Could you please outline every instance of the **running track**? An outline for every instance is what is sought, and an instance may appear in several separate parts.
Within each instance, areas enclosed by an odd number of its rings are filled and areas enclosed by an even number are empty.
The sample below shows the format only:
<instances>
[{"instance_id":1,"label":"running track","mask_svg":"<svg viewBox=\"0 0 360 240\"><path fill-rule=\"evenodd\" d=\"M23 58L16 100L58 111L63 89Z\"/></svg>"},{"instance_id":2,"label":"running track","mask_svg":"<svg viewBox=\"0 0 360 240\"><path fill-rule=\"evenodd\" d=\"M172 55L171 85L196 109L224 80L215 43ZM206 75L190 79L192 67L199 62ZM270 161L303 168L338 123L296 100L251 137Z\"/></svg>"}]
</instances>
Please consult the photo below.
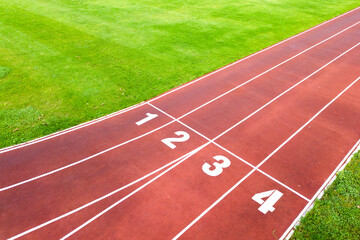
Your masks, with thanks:
<instances>
[{"instance_id":1,"label":"running track","mask_svg":"<svg viewBox=\"0 0 360 240\"><path fill-rule=\"evenodd\" d=\"M49 239L269 239L284 238L300 217L311 205L344 162L360 143L360 7L340 16L151 100L93 121L23 144L0 150L0 239Z\"/></svg>"}]
</instances>

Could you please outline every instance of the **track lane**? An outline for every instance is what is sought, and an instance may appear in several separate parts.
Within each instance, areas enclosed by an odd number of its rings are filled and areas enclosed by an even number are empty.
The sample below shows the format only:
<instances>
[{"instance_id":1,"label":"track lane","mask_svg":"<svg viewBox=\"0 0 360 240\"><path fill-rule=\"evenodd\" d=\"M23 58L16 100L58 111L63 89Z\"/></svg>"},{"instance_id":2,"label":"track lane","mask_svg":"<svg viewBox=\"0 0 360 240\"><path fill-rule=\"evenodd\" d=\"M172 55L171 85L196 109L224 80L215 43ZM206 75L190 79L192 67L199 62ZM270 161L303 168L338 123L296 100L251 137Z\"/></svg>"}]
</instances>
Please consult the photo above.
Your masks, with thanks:
<instances>
[{"instance_id":1,"label":"track lane","mask_svg":"<svg viewBox=\"0 0 360 240\"><path fill-rule=\"evenodd\" d=\"M302 211L294 220L292 223L285 232L280 239L280 240L287 239L292 235L294 228L298 222L312 207L316 200L321 198L323 195L326 188L331 185L331 184L335 179L337 176L338 171L342 171L351 160L353 156L353 154L359 151L360 149L360 138L352 147L340 163L328 177L324 182L323 184L318 190L313 197L308 203L307 205Z\"/></svg>"},{"instance_id":2,"label":"track lane","mask_svg":"<svg viewBox=\"0 0 360 240\"><path fill-rule=\"evenodd\" d=\"M359 9L343 17L331 22L325 24L311 31L299 36L258 54L207 77L205 81L199 81L177 91L151 102L152 103L175 117L179 117L193 110L194 106L199 106L215 98L223 93L252 78L264 72L308 48L334 35L358 22L360 18L360 9ZM197 96L195 99L193 96Z\"/></svg>"},{"instance_id":3,"label":"track lane","mask_svg":"<svg viewBox=\"0 0 360 240\"><path fill-rule=\"evenodd\" d=\"M77 211L70 215L56 221L49 223L44 226L39 226L39 229L30 232L20 237L20 239L58 239L76 227L81 223L85 221L114 202L118 199L125 196L142 184L147 180L144 180L109 197L90 206L83 210ZM26 226L32 226L32 220L34 219L29 218L28 220L29 222L23 226L19 226L15 227L12 226L6 229L11 223L6 223L2 225L5 229L1 231L0 236L1 239L7 239L14 236L14 232L19 233L24 232L24 230L30 230L23 227ZM23 223L24 221L20 222ZM48 230L51 229L51 231Z\"/></svg>"},{"instance_id":4,"label":"track lane","mask_svg":"<svg viewBox=\"0 0 360 240\"><path fill-rule=\"evenodd\" d=\"M171 119L157 111L147 105L144 105L140 107L98 123L90 127L82 128L68 134L64 135L14 151L7 152L0 154L0 189L54 170L88 157L104 150L112 147L119 143L123 142L141 135L170 122ZM140 126L134 124L145 117L148 112L160 115L155 119Z\"/></svg>"},{"instance_id":5,"label":"track lane","mask_svg":"<svg viewBox=\"0 0 360 240\"><path fill-rule=\"evenodd\" d=\"M13 234L9 237L36 226L105 195L163 166L176 159L207 142L207 141L178 123L173 123L165 128L136 142L130 144L125 148L120 148L96 157L87 163L85 167L80 164L66 170L6 191L0 192L1 205L0 206L0 225L8 227L0 230L0 236L2 231L6 229ZM165 145L161 140L169 137L173 137L175 131L184 131L190 134L190 138L189 142L183 143L178 143L176 148L172 149ZM11 231L9 230L14 222L18 223ZM22 212L21 209L28 209Z\"/></svg>"},{"instance_id":6,"label":"track lane","mask_svg":"<svg viewBox=\"0 0 360 240\"><path fill-rule=\"evenodd\" d=\"M336 37L326 42L309 51L260 77L244 86L213 102L203 108L180 119L185 123L193 127L207 136L213 138L233 125L250 114L270 101L289 88L293 86L320 69L321 72L332 67L333 63L327 67L328 63L333 60L358 43L360 38L360 24Z\"/></svg>"},{"instance_id":7,"label":"track lane","mask_svg":"<svg viewBox=\"0 0 360 240\"><path fill-rule=\"evenodd\" d=\"M336 167L344 156L360 138L360 100L358 94L360 90L360 84L358 81L349 91L345 93L343 97L336 101L318 117L313 121L290 142L275 154L260 168L283 182L297 191L310 198L315 194L324 181Z\"/></svg>"},{"instance_id":8,"label":"track lane","mask_svg":"<svg viewBox=\"0 0 360 240\"><path fill-rule=\"evenodd\" d=\"M264 176L258 172L254 172L247 178L226 197L221 201L198 221L189 229L179 235L171 236L175 239L192 239L196 238L201 239L253 239L272 240L280 237L285 231L292 221L299 213L306 206L307 202L280 185ZM257 209L261 206L251 198L256 194L270 190L277 190L284 194L274 206L275 211L264 214Z\"/></svg>"},{"instance_id":9,"label":"track lane","mask_svg":"<svg viewBox=\"0 0 360 240\"><path fill-rule=\"evenodd\" d=\"M360 59L360 47L359 46L342 56L330 65L290 91L240 125L237 126L220 138L216 140L216 142L255 165L259 163L293 133L314 115L318 111L360 75L360 66L356 64ZM236 143L232 139L237 139Z\"/></svg>"}]
</instances>

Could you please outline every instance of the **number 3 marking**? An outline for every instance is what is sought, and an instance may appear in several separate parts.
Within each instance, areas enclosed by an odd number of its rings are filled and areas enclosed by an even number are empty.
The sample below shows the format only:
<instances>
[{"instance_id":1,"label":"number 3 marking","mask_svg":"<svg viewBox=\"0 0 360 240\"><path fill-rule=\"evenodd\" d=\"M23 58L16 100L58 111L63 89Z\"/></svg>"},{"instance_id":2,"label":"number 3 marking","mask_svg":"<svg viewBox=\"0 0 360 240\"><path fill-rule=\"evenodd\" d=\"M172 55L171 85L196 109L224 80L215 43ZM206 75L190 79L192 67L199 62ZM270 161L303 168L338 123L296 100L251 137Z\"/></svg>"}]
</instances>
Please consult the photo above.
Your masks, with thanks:
<instances>
[{"instance_id":1,"label":"number 3 marking","mask_svg":"<svg viewBox=\"0 0 360 240\"><path fill-rule=\"evenodd\" d=\"M223 168L226 168L230 166L231 165L231 161L227 158L223 156L219 155L218 155L214 157L213 158L218 162L216 162L212 165L211 165L208 163L204 163L202 167L202 169L207 175L212 176L216 176L220 175L223 171ZM215 167L215 169L211 170L212 167Z\"/></svg>"},{"instance_id":2,"label":"number 3 marking","mask_svg":"<svg viewBox=\"0 0 360 240\"><path fill-rule=\"evenodd\" d=\"M172 143L177 142L183 142L187 141L190 137L191 136L187 133L183 131L178 131L174 133L178 136L181 136L178 138L168 138L161 140L162 142L172 149L175 149L176 147L176 145Z\"/></svg>"}]
</instances>

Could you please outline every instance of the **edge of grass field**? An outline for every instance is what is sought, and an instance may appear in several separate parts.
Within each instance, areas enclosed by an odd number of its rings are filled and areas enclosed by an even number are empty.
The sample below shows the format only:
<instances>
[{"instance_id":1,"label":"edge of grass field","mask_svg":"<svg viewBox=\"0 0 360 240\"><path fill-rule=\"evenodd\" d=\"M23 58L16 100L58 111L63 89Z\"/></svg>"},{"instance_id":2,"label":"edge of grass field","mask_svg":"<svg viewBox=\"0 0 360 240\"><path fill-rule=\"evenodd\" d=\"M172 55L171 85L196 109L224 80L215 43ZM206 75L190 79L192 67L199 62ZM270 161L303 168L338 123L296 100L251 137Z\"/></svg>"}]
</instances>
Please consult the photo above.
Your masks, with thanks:
<instances>
[{"instance_id":1,"label":"edge of grass field","mask_svg":"<svg viewBox=\"0 0 360 240\"><path fill-rule=\"evenodd\" d=\"M360 151L360 138L357 142L345 157L343 160L335 170L330 178L325 185L320 188L320 192L315 194L316 195L312 198L310 202L311 204L305 207L303 211L299 214L295 221L293 222L280 239L281 240L283 239L288 240L291 238L295 231L297 226L299 226L301 223L302 218L306 216L308 212L310 212L313 208L316 200L320 200L324 195L325 191L329 188L336 179L339 172L343 171L344 169L347 165L352 159L355 154Z\"/></svg>"},{"instance_id":2,"label":"edge of grass field","mask_svg":"<svg viewBox=\"0 0 360 240\"><path fill-rule=\"evenodd\" d=\"M198 78L192 80L184 84L169 90L155 97L150 99L109 114L103 116L99 118L90 120L68 128L54 132L44 136L3 148L0 148L0 153L9 151L23 147L52 138L57 136L62 135L93 124L121 114L128 111L136 108L143 105L146 102L154 100L169 94L182 88L192 84L209 76L217 72L221 71L238 63L242 61L252 57L260 53L268 50L274 47L299 36L305 33L313 30L334 20L350 13L360 8L359 6L355 8L315 25L312 27L280 41L276 43L262 49L236 61L228 64L220 68L210 72Z\"/></svg>"}]
</instances>

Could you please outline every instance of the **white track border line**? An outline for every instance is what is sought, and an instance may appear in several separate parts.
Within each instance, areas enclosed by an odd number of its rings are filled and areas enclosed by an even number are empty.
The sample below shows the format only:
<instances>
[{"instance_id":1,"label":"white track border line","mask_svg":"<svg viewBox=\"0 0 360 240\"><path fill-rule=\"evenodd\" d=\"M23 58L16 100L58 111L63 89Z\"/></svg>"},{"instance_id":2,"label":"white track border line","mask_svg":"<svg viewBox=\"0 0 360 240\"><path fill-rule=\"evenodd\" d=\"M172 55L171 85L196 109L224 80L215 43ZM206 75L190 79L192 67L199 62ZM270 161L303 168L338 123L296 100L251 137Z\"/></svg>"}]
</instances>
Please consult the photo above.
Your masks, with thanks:
<instances>
[{"instance_id":1,"label":"white track border line","mask_svg":"<svg viewBox=\"0 0 360 240\"><path fill-rule=\"evenodd\" d=\"M167 95L186 87L195 83L214 74L230 67L250 58L284 43L290 40L300 36L324 25L360 9L360 7L356 8L331 19L317 25L311 28L297 34L289 38L283 40L277 43L250 55L237 61L232 63L212 72L176 88L148 101L150 102L154 101ZM115 112L97 119L92 120L75 126L64 130L59 131L43 137L32 140L27 142L12 146L0 149L0 154L6 152L31 145L40 142L71 132L81 128L83 128L121 114L130 110L143 106L146 103L144 102L129 107L125 109Z\"/></svg>"},{"instance_id":2,"label":"white track border line","mask_svg":"<svg viewBox=\"0 0 360 240\"><path fill-rule=\"evenodd\" d=\"M177 239L185 232L197 222L207 213L213 208L220 202L236 188L257 169L258 169L272 156L299 133L301 131L314 119L319 115L330 105L336 100L345 92L356 83L360 80L360 77L359 77L349 85L340 93L327 104L319 111L309 120L300 128L286 140L277 148L270 154L252 170L244 177L232 187L218 199L203 212L188 225L180 232L173 238L173 240ZM309 201L308 205L312 203Z\"/></svg>"},{"instance_id":3,"label":"white track border line","mask_svg":"<svg viewBox=\"0 0 360 240\"><path fill-rule=\"evenodd\" d=\"M346 155L340 163L333 172L319 189L308 204L307 204L301 212L292 223L289 227L283 234L280 238L279 240L288 239L291 237L294 231L293 228L300 223L301 218L307 214L307 212L311 210L314 204L316 199L320 199L324 193L325 191L332 183L336 178L337 173L343 170L345 167L350 161L353 155L354 154L360 150L360 139L351 149Z\"/></svg>"},{"instance_id":4,"label":"white track border line","mask_svg":"<svg viewBox=\"0 0 360 240\"><path fill-rule=\"evenodd\" d=\"M83 159L65 166L58 168L54 170L37 176L14 184L8 186L3 188L0 188L0 192L10 189L15 187L44 177L58 172L81 163L89 160L100 155L115 149L128 143L132 142L148 135L169 125L177 121L182 118L188 114L183 115L178 118L171 116L160 109L157 108L149 102L147 104L171 118L174 119L173 120L153 130L134 138L127 141L119 144L107 149L95 154ZM360 45L360 42L355 45L333 59L297 83L293 85L289 88L253 112L243 119L217 136L211 141L214 141L233 129L254 115L285 94L317 73L335 61L355 48ZM212 100L202 105L202 108L208 104L214 100ZM229 92L221 95L223 96ZM360 23L360 22L356 23L356 24Z\"/></svg>"}]
</instances>

